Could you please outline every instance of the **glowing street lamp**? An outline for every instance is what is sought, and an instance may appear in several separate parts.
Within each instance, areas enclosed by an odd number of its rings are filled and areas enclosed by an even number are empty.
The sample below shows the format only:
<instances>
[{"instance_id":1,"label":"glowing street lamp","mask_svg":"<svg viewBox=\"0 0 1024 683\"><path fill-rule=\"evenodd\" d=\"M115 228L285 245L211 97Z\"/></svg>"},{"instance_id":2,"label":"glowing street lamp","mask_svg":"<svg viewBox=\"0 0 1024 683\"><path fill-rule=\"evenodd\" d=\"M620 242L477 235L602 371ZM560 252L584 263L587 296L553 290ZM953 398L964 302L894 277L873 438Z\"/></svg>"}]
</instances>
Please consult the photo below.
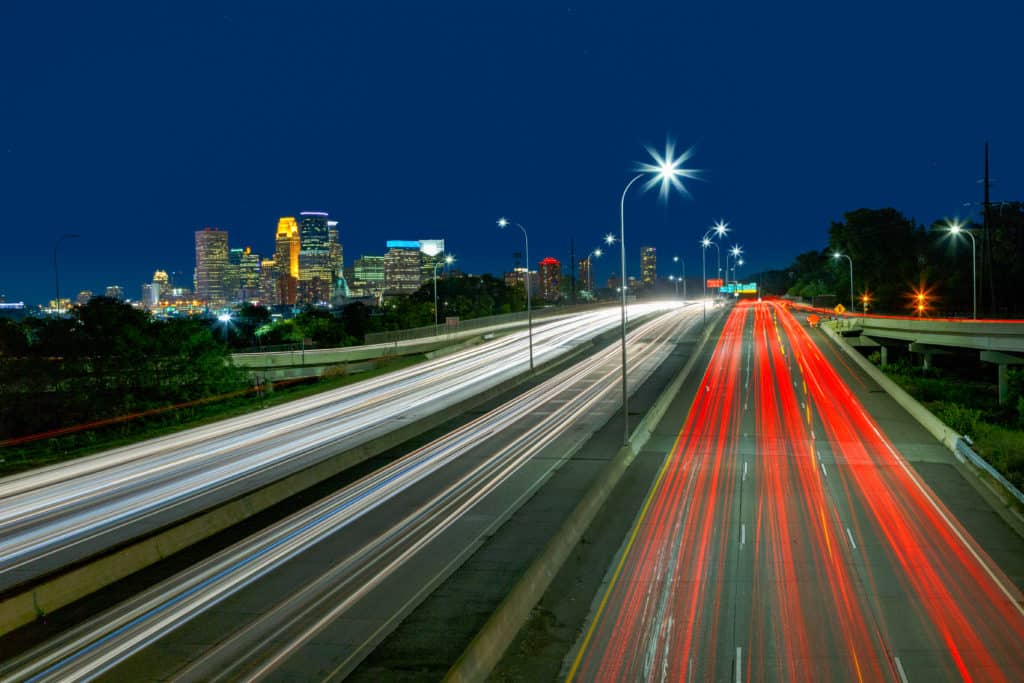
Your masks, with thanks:
<instances>
[{"instance_id":1,"label":"glowing street lamp","mask_svg":"<svg viewBox=\"0 0 1024 683\"><path fill-rule=\"evenodd\" d=\"M439 323L438 298L437 293L437 272L438 268L449 265L455 261L454 257L447 255L442 262L435 263L433 267L433 289L434 299L435 321L435 337L438 333L437 327Z\"/></svg>"},{"instance_id":2,"label":"glowing street lamp","mask_svg":"<svg viewBox=\"0 0 1024 683\"><path fill-rule=\"evenodd\" d=\"M735 277L735 264L736 260L742 253L742 247L738 245L734 245L729 251L726 258L726 277L728 280L729 270L729 258L730 256L734 259L733 264L733 272Z\"/></svg>"},{"instance_id":3,"label":"glowing street lamp","mask_svg":"<svg viewBox=\"0 0 1024 683\"><path fill-rule=\"evenodd\" d=\"M530 370L534 371L534 362L532 338L532 308L531 299L530 264L528 235L526 230L520 223L514 223L523 233L525 242L526 262L527 266L526 268L524 281L527 297L528 319L528 338ZM500 228L504 228L511 224L506 218L502 217L496 222Z\"/></svg>"},{"instance_id":4,"label":"glowing street lamp","mask_svg":"<svg viewBox=\"0 0 1024 683\"><path fill-rule=\"evenodd\" d=\"M680 276L677 281L676 292L678 298L678 281L682 281L683 287L683 299L686 299L685 265L685 261L678 256L674 256L673 261L681 264L681 272Z\"/></svg>"},{"instance_id":5,"label":"glowing street lamp","mask_svg":"<svg viewBox=\"0 0 1024 683\"><path fill-rule=\"evenodd\" d=\"M689 195L680 178L699 178L699 171L681 166L693 155L693 148L688 149L678 157L674 157L674 143L668 142L663 156L653 149L647 148L654 162L638 164L639 173L626 183L620 199L620 233L619 238L621 265L621 324L622 390L624 425L624 434L623 445L629 445L629 425L627 379L626 318L626 292L627 286L624 223L624 203L626 195L631 186L646 176L651 176L642 188L647 190L660 185L659 196L666 201L672 188ZM615 239L609 233L605 240L610 245Z\"/></svg>"},{"instance_id":6,"label":"glowing street lamp","mask_svg":"<svg viewBox=\"0 0 1024 683\"><path fill-rule=\"evenodd\" d=\"M971 239L972 247L972 290L973 312L973 319L977 319L977 290L976 285L977 281L976 274L976 241L974 236L970 230L966 230L958 220L954 220L947 226L950 233L954 235L966 234Z\"/></svg>"},{"instance_id":7,"label":"glowing street lamp","mask_svg":"<svg viewBox=\"0 0 1024 683\"><path fill-rule=\"evenodd\" d=\"M851 257L838 251L833 253L833 258L837 260L844 257L849 263L850 296L850 306L852 310L855 305L853 282L853 263Z\"/></svg>"}]
</instances>

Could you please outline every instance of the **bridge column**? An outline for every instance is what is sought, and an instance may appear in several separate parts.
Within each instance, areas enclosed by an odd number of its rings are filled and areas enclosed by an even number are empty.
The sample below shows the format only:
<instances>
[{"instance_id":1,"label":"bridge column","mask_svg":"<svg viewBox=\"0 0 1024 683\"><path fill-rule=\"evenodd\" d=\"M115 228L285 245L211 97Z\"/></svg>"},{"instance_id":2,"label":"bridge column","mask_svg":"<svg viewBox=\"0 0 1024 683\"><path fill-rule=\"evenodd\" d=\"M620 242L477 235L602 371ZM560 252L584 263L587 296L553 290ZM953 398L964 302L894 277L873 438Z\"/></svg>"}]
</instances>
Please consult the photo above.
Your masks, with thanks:
<instances>
[{"instance_id":1,"label":"bridge column","mask_svg":"<svg viewBox=\"0 0 1024 683\"><path fill-rule=\"evenodd\" d=\"M887 347L883 344L880 349L881 359L881 367L883 368L887 367L888 363L888 358Z\"/></svg>"},{"instance_id":2,"label":"bridge column","mask_svg":"<svg viewBox=\"0 0 1024 683\"><path fill-rule=\"evenodd\" d=\"M996 364L998 369L998 399L1000 405L1006 404L1009 398L1008 381L1008 365L1020 365L1024 364L1024 356L1018 356L1013 354L994 351L982 351L979 358L984 362Z\"/></svg>"}]
</instances>

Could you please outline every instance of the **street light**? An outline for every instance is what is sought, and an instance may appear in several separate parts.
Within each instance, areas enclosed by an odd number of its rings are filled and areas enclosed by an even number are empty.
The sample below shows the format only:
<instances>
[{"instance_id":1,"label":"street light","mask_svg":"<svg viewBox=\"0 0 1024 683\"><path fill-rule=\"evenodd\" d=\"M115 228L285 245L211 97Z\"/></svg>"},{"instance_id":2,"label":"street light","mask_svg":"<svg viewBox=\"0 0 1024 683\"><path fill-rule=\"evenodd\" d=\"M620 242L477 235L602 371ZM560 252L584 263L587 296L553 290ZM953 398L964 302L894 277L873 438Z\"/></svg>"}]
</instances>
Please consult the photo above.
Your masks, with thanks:
<instances>
[{"instance_id":1,"label":"street light","mask_svg":"<svg viewBox=\"0 0 1024 683\"><path fill-rule=\"evenodd\" d=\"M602 257L603 252L600 248L596 248L589 253L586 260L587 266L587 274L588 280L587 284L592 298L594 298L594 278L592 268L592 257Z\"/></svg>"},{"instance_id":2,"label":"street light","mask_svg":"<svg viewBox=\"0 0 1024 683\"><path fill-rule=\"evenodd\" d=\"M66 239L71 239L80 237L80 234L68 233L64 233L55 242L53 250L53 257L55 276L55 293L56 297L55 302L55 311L59 311L61 307L60 303L59 284L58 252L58 248L62 241Z\"/></svg>"},{"instance_id":3,"label":"street light","mask_svg":"<svg viewBox=\"0 0 1024 683\"><path fill-rule=\"evenodd\" d=\"M964 229L962 224L956 220L948 224L948 229L951 234L956 235L965 234L971 239L972 247L972 290L973 312L973 319L977 319L977 291L976 284L977 280L976 275L976 241L974 236L970 230Z\"/></svg>"},{"instance_id":4,"label":"street light","mask_svg":"<svg viewBox=\"0 0 1024 683\"><path fill-rule=\"evenodd\" d=\"M833 255L834 259L846 258L849 263L850 294L851 310L855 307L854 291L853 284L853 265L852 258L837 251Z\"/></svg>"},{"instance_id":5,"label":"street light","mask_svg":"<svg viewBox=\"0 0 1024 683\"><path fill-rule=\"evenodd\" d=\"M627 286L624 223L624 203L627 192L636 182L647 175L652 176L643 187L645 191L660 184L660 197L666 200L672 188L689 194L679 178L699 178L699 172L694 169L681 168L681 165L691 157L693 152L692 147L678 157L674 157L674 144L668 142L663 156L654 150L647 148L655 163L643 163L638 166L639 173L626 183L620 199L620 233L619 237L621 268L621 324L622 390L624 425L624 434L623 445L629 445L629 424L627 378L626 319L626 292ZM610 244L614 242L614 236L609 234L605 240Z\"/></svg>"},{"instance_id":6,"label":"street light","mask_svg":"<svg viewBox=\"0 0 1024 683\"><path fill-rule=\"evenodd\" d=\"M439 316L437 290L437 268L449 265L454 262L455 258L447 254L443 261L435 263L433 267L433 290L434 298L435 320L435 336L438 336Z\"/></svg>"},{"instance_id":7,"label":"street light","mask_svg":"<svg viewBox=\"0 0 1024 683\"><path fill-rule=\"evenodd\" d=\"M738 245L734 245L729 251L727 255L726 262L726 273L725 271L726 278L728 281L729 271L729 256L733 257L734 261L734 268L735 266L735 261L742 253L742 248ZM734 273L735 276L735 270Z\"/></svg>"},{"instance_id":8,"label":"street light","mask_svg":"<svg viewBox=\"0 0 1024 683\"><path fill-rule=\"evenodd\" d=\"M528 320L528 338L530 370L534 371L534 363L532 337L532 310L531 297L530 264L528 234L525 228L519 223L514 223L523 233L525 242L526 262L527 266L525 271L524 284L527 296ZM500 228L504 228L511 224L506 218L502 217L496 222Z\"/></svg>"},{"instance_id":9,"label":"street light","mask_svg":"<svg viewBox=\"0 0 1024 683\"><path fill-rule=\"evenodd\" d=\"M681 274L679 279L683 282L683 299L686 300L686 292L685 269L685 260L680 258L679 256L674 256L673 261L681 264ZM678 298L678 284L677 283L676 292Z\"/></svg>"}]
</instances>

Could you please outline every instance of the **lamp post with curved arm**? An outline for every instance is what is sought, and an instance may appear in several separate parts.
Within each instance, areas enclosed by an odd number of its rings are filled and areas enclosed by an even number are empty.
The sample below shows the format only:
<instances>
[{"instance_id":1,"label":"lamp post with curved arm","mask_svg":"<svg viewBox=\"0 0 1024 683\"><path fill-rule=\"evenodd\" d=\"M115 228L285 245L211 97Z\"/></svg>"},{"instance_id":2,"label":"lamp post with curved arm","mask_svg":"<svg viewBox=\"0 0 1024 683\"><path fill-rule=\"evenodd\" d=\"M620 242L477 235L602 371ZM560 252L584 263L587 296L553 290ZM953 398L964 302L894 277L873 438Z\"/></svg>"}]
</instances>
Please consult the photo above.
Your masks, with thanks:
<instances>
[{"instance_id":1,"label":"lamp post with curved arm","mask_svg":"<svg viewBox=\"0 0 1024 683\"><path fill-rule=\"evenodd\" d=\"M965 230L962 224L958 221L954 221L948 225L949 232L954 235L965 234L971 239L972 247L972 299L973 319L977 319L977 292L976 261L976 241L973 233L969 230Z\"/></svg>"},{"instance_id":2,"label":"lamp post with curved arm","mask_svg":"<svg viewBox=\"0 0 1024 683\"><path fill-rule=\"evenodd\" d=\"M851 311L854 309L855 305L853 281L853 263L851 257L838 251L833 253L833 258L837 260L844 257L849 263L850 298L850 305Z\"/></svg>"},{"instance_id":3,"label":"lamp post with curved arm","mask_svg":"<svg viewBox=\"0 0 1024 683\"><path fill-rule=\"evenodd\" d=\"M530 263L528 234L525 228L519 223L512 223L502 216L497 222L499 228L504 228L511 224L513 224L520 228L524 236L526 257L526 270L524 280L524 285L526 290L528 315L528 338L530 370L534 371L534 362L532 338L532 317Z\"/></svg>"},{"instance_id":4,"label":"lamp post with curved arm","mask_svg":"<svg viewBox=\"0 0 1024 683\"><path fill-rule=\"evenodd\" d=\"M438 268L449 265L455 261L454 257L448 255L440 262L434 264L433 269L433 289L434 299L435 321L435 337L439 332L439 315L437 289L437 272Z\"/></svg>"}]
</instances>

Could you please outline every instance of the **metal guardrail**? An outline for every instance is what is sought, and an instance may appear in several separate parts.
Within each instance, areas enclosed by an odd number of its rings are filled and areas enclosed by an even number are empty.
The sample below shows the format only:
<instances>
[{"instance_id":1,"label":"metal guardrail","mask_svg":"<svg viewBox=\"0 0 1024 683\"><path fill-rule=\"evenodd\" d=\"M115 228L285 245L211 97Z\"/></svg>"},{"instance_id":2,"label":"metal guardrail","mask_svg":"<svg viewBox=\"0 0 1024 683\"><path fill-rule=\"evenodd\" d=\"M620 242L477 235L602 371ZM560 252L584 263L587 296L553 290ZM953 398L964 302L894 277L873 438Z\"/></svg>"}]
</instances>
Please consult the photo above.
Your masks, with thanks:
<instances>
[{"instance_id":1,"label":"metal guardrail","mask_svg":"<svg viewBox=\"0 0 1024 683\"><path fill-rule=\"evenodd\" d=\"M971 462L971 463L991 476L1000 484L1015 498L1022 504L1024 504L1024 494L1010 482L989 463L975 452L962 436L956 440L956 453Z\"/></svg>"}]
</instances>

